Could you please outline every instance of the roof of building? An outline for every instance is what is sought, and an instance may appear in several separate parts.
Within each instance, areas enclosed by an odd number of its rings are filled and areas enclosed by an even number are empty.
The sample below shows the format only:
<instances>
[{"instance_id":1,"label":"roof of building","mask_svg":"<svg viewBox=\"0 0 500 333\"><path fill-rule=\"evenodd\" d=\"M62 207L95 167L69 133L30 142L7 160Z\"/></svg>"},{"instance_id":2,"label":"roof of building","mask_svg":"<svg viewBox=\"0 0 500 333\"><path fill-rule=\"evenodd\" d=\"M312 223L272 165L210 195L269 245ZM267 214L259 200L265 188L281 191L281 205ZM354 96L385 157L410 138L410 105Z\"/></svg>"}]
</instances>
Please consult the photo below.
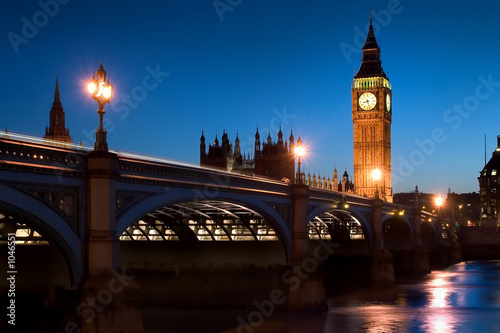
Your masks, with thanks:
<instances>
[{"instance_id":1,"label":"roof of building","mask_svg":"<svg viewBox=\"0 0 500 333\"><path fill-rule=\"evenodd\" d=\"M386 78L386 75L383 70L380 58L380 49L376 40L373 28L372 22L372 18L370 16L370 24L366 40L362 49L362 58L361 65L355 77L355 78L372 77L382 77Z\"/></svg>"},{"instance_id":2,"label":"roof of building","mask_svg":"<svg viewBox=\"0 0 500 333\"><path fill-rule=\"evenodd\" d=\"M489 176L493 175L491 171L495 171L495 176L497 171L499 176L500 174L500 136L497 136L498 143L497 147L493 153L492 152L492 156L490 159L486 164L482 170L480 176Z\"/></svg>"}]
</instances>

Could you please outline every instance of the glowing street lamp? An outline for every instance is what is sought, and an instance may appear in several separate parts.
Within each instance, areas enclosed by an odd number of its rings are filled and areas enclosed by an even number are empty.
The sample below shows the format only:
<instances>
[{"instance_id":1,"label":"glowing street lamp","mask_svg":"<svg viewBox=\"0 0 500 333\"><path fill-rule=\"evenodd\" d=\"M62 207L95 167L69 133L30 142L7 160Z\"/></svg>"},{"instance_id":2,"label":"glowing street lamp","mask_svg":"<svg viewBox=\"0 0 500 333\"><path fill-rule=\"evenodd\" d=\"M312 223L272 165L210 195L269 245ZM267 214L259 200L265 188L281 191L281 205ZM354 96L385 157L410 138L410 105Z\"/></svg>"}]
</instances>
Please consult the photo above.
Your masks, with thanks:
<instances>
[{"instance_id":1,"label":"glowing street lamp","mask_svg":"<svg viewBox=\"0 0 500 333\"><path fill-rule=\"evenodd\" d=\"M378 169L374 169L372 172L372 177L376 185L375 196L376 200L377 199L379 198L379 194L378 183L381 178L381 171Z\"/></svg>"},{"instance_id":2,"label":"glowing street lamp","mask_svg":"<svg viewBox=\"0 0 500 333\"><path fill-rule=\"evenodd\" d=\"M302 145L302 141L300 137L300 135L297 141L297 144L294 149L294 151L296 155L298 158L298 173L299 177L298 184L301 184L302 182L302 177L300 169L301 162L301 158L304 154L305 156L305 149Z\"/></svg>"},{"instance_id":3,"label":"glowing street lamp","mask_svg":"<svg viewBox=\"0 0 500 333\"><path fill-rule=\"evenodd\" d=\"M97 111L99 115L99 126L95 132L96 136L96 140L94 150L95 151L107 152L108 150L106 135L107 133L103 126L103 116L105 113L104 105L110 102L112 97L113 87L109 82L109 77L106 83L106 72L103 67L101 60L98 70L93 74L92 78L89 82L87 88L89 93L93 99L97 101L99 107Z\"/></svg>"},{"instance_id":4,"label":"glowing street lamp","mask_svg":"<svg viewBox=\"0 0 500 333\"><path fill-rule=\"evenodd\" d=\"M438 217L440 214L442 204L443 206L444 201L442 197L441 196L437 196L435 199L435 204L437 207L438 213Z\"/></svg>"}]
</instances>

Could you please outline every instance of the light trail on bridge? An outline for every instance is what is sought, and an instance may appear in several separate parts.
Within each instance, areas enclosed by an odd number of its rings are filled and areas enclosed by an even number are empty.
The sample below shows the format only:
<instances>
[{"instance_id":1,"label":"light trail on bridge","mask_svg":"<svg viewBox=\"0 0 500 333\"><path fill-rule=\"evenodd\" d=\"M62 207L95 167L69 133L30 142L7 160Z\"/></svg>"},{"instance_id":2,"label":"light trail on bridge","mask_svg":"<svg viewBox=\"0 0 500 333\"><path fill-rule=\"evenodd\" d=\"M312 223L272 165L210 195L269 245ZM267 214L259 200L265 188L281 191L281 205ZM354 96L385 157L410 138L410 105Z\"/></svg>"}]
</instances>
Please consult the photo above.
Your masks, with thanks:
<instances>
[{"instance_id":1,"label":"light trail on bridge","mask_svg":"<svg viewBox=\"0 0 500 333\"><path fill-rule=\"evenodd\" d=\"M109 148L109 152L116 154L121 157L137 160L166 164L213 171L225 174L237 175L254 179L258 179L269 182L276 183L283 183L283 181L279 181L265 177L228 172L229 171L214 167L200 166L199 164L162 157L113 148ZM17 132L4 132L0 134L0 138L17 140L36 144L54 147L72 149L77 151L90 152L94 150L93 146L84 145L83 143L77 144L51 140L45 138Z\"/></svg>"}]
</instances>

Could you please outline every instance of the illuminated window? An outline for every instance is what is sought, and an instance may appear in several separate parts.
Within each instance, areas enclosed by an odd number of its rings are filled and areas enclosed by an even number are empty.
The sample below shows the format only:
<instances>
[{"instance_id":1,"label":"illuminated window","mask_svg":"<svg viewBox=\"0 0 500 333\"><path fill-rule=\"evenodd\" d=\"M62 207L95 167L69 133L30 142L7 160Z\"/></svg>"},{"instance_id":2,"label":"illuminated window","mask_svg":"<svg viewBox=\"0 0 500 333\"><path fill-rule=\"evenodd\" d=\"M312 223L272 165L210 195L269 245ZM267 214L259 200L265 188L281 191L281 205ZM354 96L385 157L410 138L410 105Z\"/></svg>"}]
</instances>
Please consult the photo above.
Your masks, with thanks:
<instances>
[{"instance_id":1,"label":"illuminated window","mask_svg":"<svg viewBox=\"0 0 500 333\"><path fill-rule=\"evenodd\" d=\"M492 169L491 174L493 176L495 176L497 171L495 170L497 169Z\"/></svg>"}]
</instances>

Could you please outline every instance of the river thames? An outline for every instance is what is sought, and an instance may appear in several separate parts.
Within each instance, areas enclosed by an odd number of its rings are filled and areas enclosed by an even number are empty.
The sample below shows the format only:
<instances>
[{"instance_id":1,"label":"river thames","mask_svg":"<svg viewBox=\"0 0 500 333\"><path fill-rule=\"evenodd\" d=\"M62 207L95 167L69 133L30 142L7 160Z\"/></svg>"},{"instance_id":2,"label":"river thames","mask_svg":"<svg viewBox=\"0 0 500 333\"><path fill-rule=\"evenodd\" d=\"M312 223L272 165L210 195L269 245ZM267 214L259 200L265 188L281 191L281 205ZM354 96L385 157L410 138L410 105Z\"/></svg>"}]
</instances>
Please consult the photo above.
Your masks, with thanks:
<instances>
[{"instance_id":1,"label":"river thames","mask_svg":"<svg viewBox=\"0 0 500 333\"><path fill-rule=\"evenodd\" d=\"M256 332L366 332L374 333L391 332L438 332L442 333L461 332L500 332L498 321L500 314L500 261L477 261L473 262L463 262L442 270L437 270L417 280L401 281L393 287L363 289L328 300L329 311L321 314L312 315L280 314L273 316L256 327L242 327L229 330L227 332L251 333Z\"/></svg>"}]
</instances>

